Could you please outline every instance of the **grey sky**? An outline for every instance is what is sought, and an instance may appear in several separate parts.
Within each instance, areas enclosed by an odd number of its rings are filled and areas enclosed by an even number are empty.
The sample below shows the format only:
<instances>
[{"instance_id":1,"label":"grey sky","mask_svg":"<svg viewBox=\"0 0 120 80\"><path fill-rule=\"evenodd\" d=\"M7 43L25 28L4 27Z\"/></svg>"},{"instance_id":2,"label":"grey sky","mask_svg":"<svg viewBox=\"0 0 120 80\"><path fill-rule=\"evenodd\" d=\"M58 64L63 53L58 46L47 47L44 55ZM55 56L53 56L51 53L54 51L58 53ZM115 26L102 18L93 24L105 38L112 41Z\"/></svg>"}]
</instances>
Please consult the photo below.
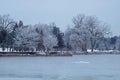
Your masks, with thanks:
<instances>
[{"instance_id":1,"label":"grey sky","mask_svg":"<svg viewBox=\"0 0 120 80\"><path fill-rule=\"evenodd\" d=\"M24 23L25 24L35 24L40 22L43 23L48 23L55 22L59 28L60 27L63 31L65 30L67 25L70 24L70 25L72 24L72 20L73 16L75 16L80 13L82 14L91 15L96 15L101 21L105 22L111 26L111 30L113 33L113 35L119 35L120 29L120 0L0 0L0 13L1 15L6 14L10 14L11 18L18 21L18 20L22 20Z\"/></svg>"}]
</instances>

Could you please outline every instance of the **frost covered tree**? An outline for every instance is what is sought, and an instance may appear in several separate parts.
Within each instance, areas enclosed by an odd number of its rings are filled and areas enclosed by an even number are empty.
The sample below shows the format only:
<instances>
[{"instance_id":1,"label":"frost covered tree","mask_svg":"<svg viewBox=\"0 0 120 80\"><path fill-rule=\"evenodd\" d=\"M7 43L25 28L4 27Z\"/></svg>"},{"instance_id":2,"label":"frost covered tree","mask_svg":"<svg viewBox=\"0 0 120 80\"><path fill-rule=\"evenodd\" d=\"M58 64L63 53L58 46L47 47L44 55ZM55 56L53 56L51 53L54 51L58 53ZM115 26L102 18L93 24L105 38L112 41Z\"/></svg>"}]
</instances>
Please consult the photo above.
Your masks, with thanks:
<instances>
[{"instance_id":1,"label":"frost covered tree","mask_svg":"<svg viewBox=\"0 0 120 80\"><path fill-rule=\"evenodd\" d=\"M91 51L92 53L96 45L97 40L98 40L102 37L104 37L109 34L109 30L106 24L100 22L97 17L92 16L88 16L86 19L86 23L85 26L86 26L88 31L90 44Z\"/></svg>"},{"instance_id":2,"label":"frost covered tree","mask_svg":"<svg viewBox=\"0 0 120 80\"><path fill-rule=\"evenodd\" d=\"M24 25L16 29L16 33L17 31L15 41L15 46L20 48L22 51L26 51L27 49L27 51L33 49L39 51L46 51L44 50L48 51L53 49L53 46L56 46L57 42L57 40L55 36L54 36L52 32L53 28L52 26L45 24L37 24L33 26L28 25L30 26L24 26Z\"/></svg>"},{"instance_id":3,"label":"frost covered tree","mask_svg":"<svg viewBox=\"0 0 120 80\"><path fill-rule=\"evenodd\" d=\"M92 16L87 16L80 14L73 18L73 28L71 29L72 33L71 31L72 34L70 36L70 41L72 48L79 50L85 51L86 52L89 47L91 50L92 53L95 48L97 41L98 40L102 37L105 37L109 32L109 31L106 25L100 22L99 21L96 17Z\"/></svg>"},{"instance_id":4,"label":"frost covered tree","mask_svg":"<svg viewBox=\"0 0 120 80\"><path fill-rule=\"evenodd\" d=\"M42 32L38 30L38 28L33 27L35 26L27 25L29 26L24 26L20 27L16 30L17 32L15 40L15 46L19 48L23 51L27 51L40 50L42 49L41 44L43 43L42 40Z\"/></svg>"},{"instance_id":5,"label":"frost covered tree","mask_svg":"<svg viewBox=\"0 0 120 80\"><path fill-rule=\"evenodd\" d=\"M4 51L4 47L9 47L7 46L12 44L11 40L12 42L12 35L11 34L15 25L16 22L12 20L9 16L10 15L2 15L4 16L0 15L0 43ZM9 39L9 40L8 41L8 39Z\"/></svg>"},{"instance_id":6,"label":"frost covered tree","mask_svg":"<svg viewBox=\"0 0 120 80\"><path fill-rule=\"evenodd\" d=\"M31 51L29 50L33 51L33 48L35 48L37 44L35 42L34 44L34 39L35 41L37 37L38 38L37 34L34 30L33 26L29 25L25 25L27 26L23 25L23 22L21 21L18 22L20 23L16 24L14 32L14 42L15 40L14 45L14 50L21 51Z\"/></svg>"},{"instance_id":7,"label":"frost covered tree","mask_svg":"<svg viewBox=\"0 0 120 80\"><path fill-rule=\"evenodd\" d=\"M57 45L57 38L55 36L51 35L47 34L49 35L45 35L44 38L44 45L46 49L46 51L54 50L53 49L53 47Z\"/></svg>"},{"instance_id":8,"label":"frost covered tree","mask_svg":"<svg viewBox=\"0 0 120 80\"><path fill-rule=\"evenodd\" d=\"M37 28L38 32L42 31L41 41L39 42L43 42L40 44L43 45L44 49L47 51L52 50L55 45L56 47L57 43L57 39L55 35L54 36L52 30L53 32L53 25L41 24L36 24L35 27Z\"/></svg>"},{"instance_id":9,"label":"frost covered tree","mask_svg":"<svg viewBox=\"0 0 120 80\"><path fill-rule=\"evenodd\" d=\"M79 51L81 49L83 51L87 51L87 47L88 43L87 45L88 41L88 35L89 37L87 27L85 25L86 18L85 15L78 15L78 16L73 18L73 22L74 26L72 30L73 34L71 36L71 43L75 43L71 45L75 45L72 47L75 47L77 49L78 47Z\"/></svg>"},{"instance_id":10,"label":"frost covered tree","mask_svg":"<svg viewBox=\"0 0 120 80\"><path fill-rule=\"evenodd\" d=\"M28 34L29 30L28 29L24 27L25 28L22 27L20 27L16 30L17 34L16 32L15 43L14 45L16 50L17 49L20 51L24 51L24 50L27 46L29 44L28 39Z\"/></svg>"}]
</instances>

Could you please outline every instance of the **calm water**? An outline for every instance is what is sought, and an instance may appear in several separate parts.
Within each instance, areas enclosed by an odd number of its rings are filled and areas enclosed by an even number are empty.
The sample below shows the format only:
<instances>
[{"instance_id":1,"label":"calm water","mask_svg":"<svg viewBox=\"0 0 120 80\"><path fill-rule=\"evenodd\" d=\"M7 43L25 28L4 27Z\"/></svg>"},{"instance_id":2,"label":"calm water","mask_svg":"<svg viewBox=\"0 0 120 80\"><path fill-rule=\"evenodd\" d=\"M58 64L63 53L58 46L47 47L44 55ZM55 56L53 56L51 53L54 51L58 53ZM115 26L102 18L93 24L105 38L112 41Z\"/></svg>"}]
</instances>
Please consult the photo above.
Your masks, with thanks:
<instances>
[{"instance_id":1,"label":"calm water","mask_svg":"<svg viewBox=\"0 0 120 80\"><path fill-rule=\"evenodd\" d=\"M82 56L64 57L0 57L0 80L120 80L120 55L80 55Z\"/></svg>"}]
</instances>

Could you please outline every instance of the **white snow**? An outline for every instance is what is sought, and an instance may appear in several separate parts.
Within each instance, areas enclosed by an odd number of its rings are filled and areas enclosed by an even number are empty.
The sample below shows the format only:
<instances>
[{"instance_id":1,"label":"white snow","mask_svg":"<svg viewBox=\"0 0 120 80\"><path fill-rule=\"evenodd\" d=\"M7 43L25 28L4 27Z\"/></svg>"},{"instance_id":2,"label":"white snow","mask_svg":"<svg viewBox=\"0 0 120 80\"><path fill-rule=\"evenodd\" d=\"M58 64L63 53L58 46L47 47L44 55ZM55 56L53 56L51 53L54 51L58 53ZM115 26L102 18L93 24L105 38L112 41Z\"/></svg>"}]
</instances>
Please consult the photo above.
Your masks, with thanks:
<instances>
[{"instance_id":1,"label":"white snow","mask_svg":"<svg viewBox=\"0 0 120 80\"><path fill-rule=\"evenodd\" d=\"M76 61L71 63L80 64L89 64L91 62L85 61Z\"/></svg>"}]
</instances>

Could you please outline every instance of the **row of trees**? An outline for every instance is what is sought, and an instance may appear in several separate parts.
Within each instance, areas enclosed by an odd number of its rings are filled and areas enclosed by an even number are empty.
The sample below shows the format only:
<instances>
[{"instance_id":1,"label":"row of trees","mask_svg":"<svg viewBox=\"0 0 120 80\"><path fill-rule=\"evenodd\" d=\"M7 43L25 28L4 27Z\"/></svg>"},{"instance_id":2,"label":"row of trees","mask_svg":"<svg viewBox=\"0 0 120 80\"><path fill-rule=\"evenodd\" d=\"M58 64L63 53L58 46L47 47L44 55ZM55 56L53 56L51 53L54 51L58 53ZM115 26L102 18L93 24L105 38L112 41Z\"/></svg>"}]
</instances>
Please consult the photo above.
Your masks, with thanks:
<instances>
[{"instance_id":1,"label":"row of trees","mask_svg":"<svg viewBox=\"0 0 120 80\"><path fill-rule=\"evenodd\" d=\"M60 48L64 46L63 39L63 35L62 35L60 30L54 23L48 24L50 25L46 24L35 24L34 26L30 25L24 25L22 21L18 21L20 22L18 24L17 22L12 20L13 19L10 19L9 15L2 15L4 16L0 16L0 46L1 46L3 51L6 49L4 48L9 48L10 50L11 52L11 50L20 51L39 51L41 50L46 51L53 50L53 47Z\"/></svg>"},{"instance_id":2,"label":"row of trees","mask_svg":"<svg viewBox=\"0 0 120 80\"><path fill-rule=\"evenodd\" d=\"M98 17L82 15L80 14L73 18L73 26L70 27L66 29L66 30L63 34L60 30L59 27L56 26L55 23L47 24L42 24L28 25L24 25L22 21L19 21L18 23L10 18L9 15L5 15L1 16L0 14L0 45L3 50L5 50L5 48L7 48L11 51L42 51L61 50L71 50L86 51L89 49L91 49L91 51L94 51L94 49L106 50L113 49L119 49L120 51L120 44L117 43L120 43L120 37L108 37L109 33L110 33L107 25L101 22L96 18Z\"/></svg>"}]
</instances>

